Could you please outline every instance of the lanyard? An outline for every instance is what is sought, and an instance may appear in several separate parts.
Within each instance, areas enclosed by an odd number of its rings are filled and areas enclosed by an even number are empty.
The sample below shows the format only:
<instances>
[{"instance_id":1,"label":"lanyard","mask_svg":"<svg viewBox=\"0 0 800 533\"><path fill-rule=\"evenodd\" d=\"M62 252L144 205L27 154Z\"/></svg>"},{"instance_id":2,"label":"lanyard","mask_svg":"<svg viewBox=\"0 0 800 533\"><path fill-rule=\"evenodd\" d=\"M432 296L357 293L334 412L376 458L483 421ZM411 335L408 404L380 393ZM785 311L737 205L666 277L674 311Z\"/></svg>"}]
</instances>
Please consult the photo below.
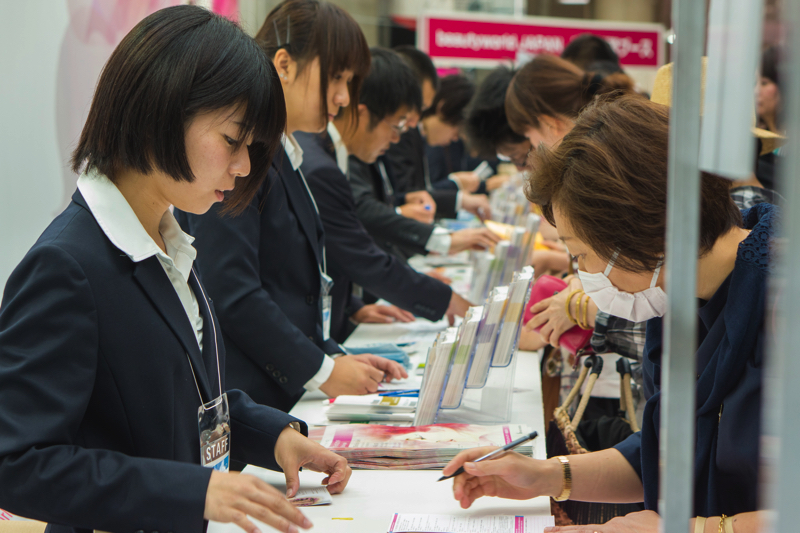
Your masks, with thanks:
<instances>
[{"instance_id":1,"label":"lanyard","mask_svg":"<svg viewBox=\"0 0 800 533\"><path fill-rule=\"evenodd\" d=\"M378 166L383 182L384 187L384 191L388 199L393 199L394 191L384 165L383 161L378 160Z\"/></svg>"},{"instance_id":2,"label":"lanyard","mask_svg":"<svg viewBox=\"0 0 800 533\"><path fill-rule=\"evenodd\" d=\"M221 383L219 356L217 335L213 315L207 297L196 273L192 266L192 274L194 275L202 294L208 311L208 318L211 322L212 327L214 334L214 340L216 357L218 378L220 397L221 397L223 393ZM200 400L202 406L204 403L202 396L193 366L187 351L186 355L189 362Z\"/></svg>"},{"instance_id":3,"label":"lanyard","mask_svg":"<svg viewBox=\"0 0 800 533\"><path fill-rule=\"evenodd\" d=\"M309 187L302 171L298 166L297 171L301 178L311 201L318 216L321 215L314 197ZM325 243L323 244L322 252L322 256L323 262L320 268L320 272L323 278L327 277L326 249Z\"/></svg>"}]
</instances>

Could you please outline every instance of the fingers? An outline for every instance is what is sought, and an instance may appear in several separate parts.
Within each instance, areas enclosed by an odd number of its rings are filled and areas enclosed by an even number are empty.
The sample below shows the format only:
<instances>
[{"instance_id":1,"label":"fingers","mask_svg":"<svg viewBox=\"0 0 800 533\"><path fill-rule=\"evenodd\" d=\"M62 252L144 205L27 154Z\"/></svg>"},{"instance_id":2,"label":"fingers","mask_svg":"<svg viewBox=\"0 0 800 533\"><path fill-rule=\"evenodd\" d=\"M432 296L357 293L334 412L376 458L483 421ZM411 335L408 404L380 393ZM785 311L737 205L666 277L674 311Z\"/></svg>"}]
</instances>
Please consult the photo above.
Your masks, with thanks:
<instances>
[{"instance_id":1,"label":"fingers","mask_svg":"<svg viewBox=\"0 0 800 533\"><path fill-rule=\"evenodd\" d=\"M531 312L534 314L540 313L540 312L545 310L550 304L552 300L552 296L551 298L547 298L540 301L535 304L531 308Z\"/></svg>"},{"instance_id":2,"label":"fingers","mask_svg":"<svg viewBox=\"0 0 800 533\"><path fill-rule=\"evenodd\" d=\"M464 465L464 463L472 461L487 454L495 449L495 447L478 447L465 450L457 454L445 467L442 471L442 475L447 476L452 475L460 467Z\"/></svg>"},{"instance_id":3,"label":"fingers","mask_svg":"<svg viewBox=\"0 0 800 533\"><path fill-rule=\"evenodd\" d=\"M280 531L287 533L294 533L298 531L298 526L307 529L313 526L310 520L300 511L284 498L281 498L259 504L249 501L242 502L241 511L246 515L254 518ZM245 531L259 531L251 522L252 528ZM250 522L245 517L244 521Z\"/></svg>"},{"instance_id":4,"label":"fingers","mask_svg":"<svg viewBox=\"0 0 800 533\"><path fill-rule=\"evenodd\" d=\"M371 364L392 378L399 379L408 377L408 376L401 364L379 356L374 355L371 359Z\"/></svg>"},{"instance_id":5,"label":"fingers","mask_svg":"<svg viewBox=\"0 0 800 533\"><path fill-rule=\"evenodd\" d=\"M293 497L299 489L299 479L297 470L294 468L284 470L286 485L286 497L289 498Z\"/></svg>"},{"instance_id":6,"label":"fingers","mask_svg":"<svg viewBox=\"0 0 800 533\"><path fill-rule=\"evenodd\" d=\"M380 313L386 316L394 319L401 322L410 322L416 320L413 314L400 308L396 306L388 306L382 305L377 307Z\"/></svg>"}]
</instances>

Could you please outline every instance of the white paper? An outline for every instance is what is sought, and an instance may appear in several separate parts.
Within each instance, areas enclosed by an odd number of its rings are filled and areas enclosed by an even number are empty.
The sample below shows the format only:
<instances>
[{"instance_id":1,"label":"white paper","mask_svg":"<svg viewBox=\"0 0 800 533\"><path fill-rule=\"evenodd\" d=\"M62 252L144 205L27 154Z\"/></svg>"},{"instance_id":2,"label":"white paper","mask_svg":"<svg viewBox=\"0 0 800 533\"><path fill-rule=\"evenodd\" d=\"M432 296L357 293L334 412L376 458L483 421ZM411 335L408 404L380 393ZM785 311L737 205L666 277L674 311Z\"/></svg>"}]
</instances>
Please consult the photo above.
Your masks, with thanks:
<instances>
[{"instance_id":1,"label":"white paper","mask_svg":"<svg viewBox=\"0 0 800 533\"><path fill-rule=\"evenodd\" d=\"M554 520L552 516L547 517L539 516L491 516L477 517L446 515L396 513L389 528L388 533L541 533L545 527L554 526Z\"/></svg>"},{"instance_id":2,"label":"white paper","mask_svg":"<svg viewBox=\"0 0 800 533\"><path fill-rule=\"evenodd\" d=\"M288 500L297 507L303 507L323 505L328 505L332 504L332 498L326 487L319 487L311 489L300 489L295 496Z\"/></svg>"}]
</instances>

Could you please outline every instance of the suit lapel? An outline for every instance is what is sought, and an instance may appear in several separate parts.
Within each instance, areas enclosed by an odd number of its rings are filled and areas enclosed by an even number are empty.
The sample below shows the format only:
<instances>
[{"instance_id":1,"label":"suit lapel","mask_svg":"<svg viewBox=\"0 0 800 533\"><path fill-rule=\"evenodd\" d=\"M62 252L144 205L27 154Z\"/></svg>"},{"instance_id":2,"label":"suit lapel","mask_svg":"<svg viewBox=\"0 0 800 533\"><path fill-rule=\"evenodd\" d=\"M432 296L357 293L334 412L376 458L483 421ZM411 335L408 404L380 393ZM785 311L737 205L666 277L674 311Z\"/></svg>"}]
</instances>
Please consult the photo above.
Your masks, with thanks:
<instances>
[{"instance_id":1,"label":"suit lapel","mask_svg":"<svg viewBox=\"0 0 800 533\"><path fill-rule=\"evenodd\" d=\"M158 261L156 256L135 263L133 277L147 295L162 317L177 337L189 357L196 380L205 402L213 398L209 384L207 371L191 324L176 292ZM203 303L198 298L198 304Z\"/></svg>"},{"instance_id":2,"label":"suit lapel","mask_svg":"<svg viewBox=\"0 0 800 533\"><path fill-rule=\"evenodd\" d=\"M292 207L302 229L312 246L317 263L321 265L322 261L321 255L322 241L321 223L306 189L298 172L293 169L288 157L283 153L283 160L278 163L282 166L277 170L286 191L288 200Z\"/></svg>"}]
</instances>

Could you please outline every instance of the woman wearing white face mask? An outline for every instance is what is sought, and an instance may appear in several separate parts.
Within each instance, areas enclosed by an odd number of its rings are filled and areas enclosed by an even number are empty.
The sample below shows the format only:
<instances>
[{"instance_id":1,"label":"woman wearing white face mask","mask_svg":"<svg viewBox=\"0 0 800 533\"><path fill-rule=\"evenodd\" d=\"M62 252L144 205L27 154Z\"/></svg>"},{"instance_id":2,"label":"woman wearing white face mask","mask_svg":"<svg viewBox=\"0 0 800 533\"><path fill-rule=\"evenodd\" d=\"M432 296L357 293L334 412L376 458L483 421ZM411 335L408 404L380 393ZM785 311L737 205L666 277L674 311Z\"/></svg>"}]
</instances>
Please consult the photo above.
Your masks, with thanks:
<instances>
[{"instance_id":1,"label":"woman wearing white face mask","mask_svg":"<svg viewBox=\"0 0 800 533\"><path fill-rule=\"evenodd\" d=\"M648 320L643 367L647 402L641 431L612 449L540 462L513 453L494 461L471 463L488 449L469 450L458 455L443 472L446 476L463 464L466 472L455 479L454 496L467 508L476 498L487 495L523 499L547 494L557 499L624 503L644 501L647 510L615 519L603 525L557 528L547 531L658 532L661 522L657 513L662 315L667 312L663 269L669 267L669 257L664 258L668 129L668 109L637 96L630 95L594 103L577 119L575 127L551 153L541 149L527 188L528 199L539 204L578 261L584 286L600 310L634 320ZM757 531L761 371L764 336L764 313L775 207L764 203L741 213L728 195L728 180L704 173L701 182L701 226L697 268L698 330L696 401L694 515L687 530L704 532L731 531L738 533Z\"/></svg>"}]
</instances>

